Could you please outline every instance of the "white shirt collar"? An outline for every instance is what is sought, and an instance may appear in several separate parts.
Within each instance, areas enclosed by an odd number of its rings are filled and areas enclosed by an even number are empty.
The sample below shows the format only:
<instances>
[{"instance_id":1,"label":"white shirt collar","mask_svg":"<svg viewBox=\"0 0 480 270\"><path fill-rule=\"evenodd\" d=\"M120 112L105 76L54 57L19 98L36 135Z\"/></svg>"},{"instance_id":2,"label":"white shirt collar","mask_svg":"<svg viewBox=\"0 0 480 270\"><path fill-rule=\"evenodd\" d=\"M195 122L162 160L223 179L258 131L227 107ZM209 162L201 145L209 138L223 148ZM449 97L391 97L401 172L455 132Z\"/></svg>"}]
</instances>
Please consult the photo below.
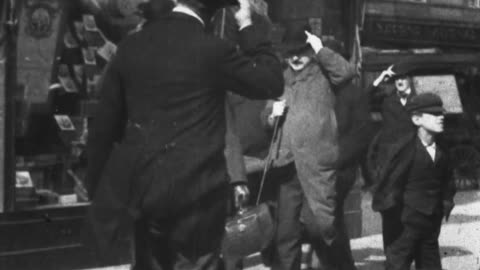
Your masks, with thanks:
<instances>
[{"instance_id":1,"label":"white shirt collar","mask_svg":"<svg viewBox=\"0 0 480 270\"><path fill-rule=\"evenodd\" d=\"M410 96L410 95L412 91L410 87L409 89L408 89L405 91L406 97L401 97L400 100L401 104L404 106L406 105L408 96Z\"/></svg>"},{"instance_id":2,"label":"white shirt collar","mask_svg":"<svg viewBox=\"0 0 480 270\"><path fill-rule=\"evenodd\" d=\"M200 21L203 26L205 26L205 24L202 18L191 9L185 5L179 4L171 11L181 13L191 16L195 18L199 21Z\"/></svg>"},{"instance_id":3,"label":"white shirt collar","mask_svg":"<svg viewBox=\"0 0 480 270\"><path fill-rule=\"evenodd\" d=\"M411 92L412 92L411 88L408 89L403 92L407 95L404 97L406 99L409 95L410 97Z\"/></svg>"},{"instance_id":4,"label":"white shirt collar","mask_svg":"<svg viewBox=\"0 0 480 270\"><path fill-rule=\"evenodd\" d=\"M423 141L420 138L420 140L422 144L425 148L430 156L433 162L434 160L435 162L436 150L436 144L434 141L432 144L428 145Z\"/></svg>"},{"instance_id":5,"label":"white shirt collar","mask_svg":"<svg viewBox=\"0 0 480 270\"><path fill-rule=\"evenodd\" d=\"M421 142L424 147L428 148L430 147L434 149L436 148L436 144L437 143L433 142L429 145L427 143L420 139Z\"/></svg>"}]
</instances>

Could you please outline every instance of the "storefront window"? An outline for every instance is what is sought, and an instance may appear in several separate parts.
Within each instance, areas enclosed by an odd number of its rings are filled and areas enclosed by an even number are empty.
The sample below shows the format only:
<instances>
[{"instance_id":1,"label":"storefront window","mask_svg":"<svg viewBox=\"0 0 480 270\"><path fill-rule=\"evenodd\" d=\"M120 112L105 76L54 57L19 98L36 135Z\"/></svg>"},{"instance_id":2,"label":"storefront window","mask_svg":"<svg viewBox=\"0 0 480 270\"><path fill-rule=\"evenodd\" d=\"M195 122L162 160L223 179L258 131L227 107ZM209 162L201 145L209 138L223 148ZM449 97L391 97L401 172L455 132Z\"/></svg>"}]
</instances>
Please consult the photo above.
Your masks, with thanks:
<instances>
[{"instance_id":1,"label":"storefront window","mask_svg":"<svg viewBox=\"0 0 480 270\"><path fill-rule=\"evenodd\" d=\"M14 167L14 179L9 184L14 191L13 206L14 210L72 206L87 203L91 199L87 191L86 175L86 147L89 123L91 123L98 96L96 87L104 68L116 51L116 43L129 31L133 29L141 22L141 18L129 16L130 6L124 8L119 0L113 10L92 10L86 1L42 1L28 0L19 2L18 29L16 40L16 83L13 93L14 107L13 111L14 155L11 162ZM124 20L120 21L117 16L105 17L109 14L116 14L121 10Z\"/></svg>"},{"instance_id":2,"label":"storefront window","mask_svg":"<svg viewBox=\"0 0 480 270\"><path fill-rule=\"evenodd\" d=\"M476 8L480 8L480 0L468 0L468 6L471 7Z\"/></svg>"}]
</instances>

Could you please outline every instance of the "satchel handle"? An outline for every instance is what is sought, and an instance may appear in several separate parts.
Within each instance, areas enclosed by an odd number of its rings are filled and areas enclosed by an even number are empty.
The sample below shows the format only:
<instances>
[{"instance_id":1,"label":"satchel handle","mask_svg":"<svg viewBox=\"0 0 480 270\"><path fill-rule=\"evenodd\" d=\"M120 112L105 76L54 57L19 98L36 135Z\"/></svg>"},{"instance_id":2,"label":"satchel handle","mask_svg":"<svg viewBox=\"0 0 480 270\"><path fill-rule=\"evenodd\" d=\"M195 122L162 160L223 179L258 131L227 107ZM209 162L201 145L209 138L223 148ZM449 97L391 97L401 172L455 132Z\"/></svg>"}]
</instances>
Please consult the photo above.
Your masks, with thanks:
<instances>
[{"instance_id":1,"label":"satchel handle","mask_svg":"<svg viewBox=\"0 0 480 270\"><path fill-rule=\"evenodd\" d=\"M276 116L274 119L274 128L273 133L270 144L269 149L268 155L267 155L264 167L260 185L255 205L259 205L261 196L263 189L266 176L273 163L273 156L276 137L277 137L280 129L280 122L281 116Z\"/></svg>"}]
</instances>

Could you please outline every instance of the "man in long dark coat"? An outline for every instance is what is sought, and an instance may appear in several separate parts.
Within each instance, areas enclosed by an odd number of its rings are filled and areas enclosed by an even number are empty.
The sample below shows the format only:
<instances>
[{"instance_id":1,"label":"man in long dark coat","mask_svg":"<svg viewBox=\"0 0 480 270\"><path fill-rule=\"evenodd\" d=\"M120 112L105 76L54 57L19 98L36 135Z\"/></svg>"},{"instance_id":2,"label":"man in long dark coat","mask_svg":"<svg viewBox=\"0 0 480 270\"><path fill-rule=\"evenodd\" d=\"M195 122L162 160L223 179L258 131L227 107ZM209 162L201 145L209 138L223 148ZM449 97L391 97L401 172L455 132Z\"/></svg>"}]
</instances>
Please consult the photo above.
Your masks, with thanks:
<instances>
[{"instance_id":1,"label":"man in long dark coat","mask_svg":"<svg viewBox=\"0 0 480 270\"><path fill-rule=\"evenodd\" d=\"M382 72L366 90L369 94L372 105L380 105L380 110L382 118L381 128L372 141L368 150L366 166L369 167L376 166L375 161L376 157L372 157L373 152L382 156L401 136L414 130L414 126L412 123L409 115L405 108L410 101L412 97L416 95L413 83L412 76L415 67L410 61L402 61L391 66ZM365 174L367 185L372 185L372 176ZM393 87L390 87L390 82L393 82ZM383 157L378 158L380 161Z\"/></svg>"},{"instance_id":2,"label":"man in long dark coat","mask_svg":"<svg viewBox=\"0 0 480 270\"><path fill-rule=\"evenodd\" d=\"M236 16L240 31L239 51L234 45L207 34L205 28L212 14L228 1L179 0L172 13L148 25L140 31L129 36L122 42L103 79L99 106L91 127L88 145L89 155L88 179L90 183L90 191L94 197L89 216L95 237L102 251L108 251L118 240L135 232L135 249L142 252L135 257L134 269L213 269L217 267L219 246L223 232L230 191L224 154L225 142L225 89L248 97L261 99L274 98L283 93L283 81L281 67L264 33L260 33L251 23L249 1L241 0Z\"/></svg>"}]
</instances>

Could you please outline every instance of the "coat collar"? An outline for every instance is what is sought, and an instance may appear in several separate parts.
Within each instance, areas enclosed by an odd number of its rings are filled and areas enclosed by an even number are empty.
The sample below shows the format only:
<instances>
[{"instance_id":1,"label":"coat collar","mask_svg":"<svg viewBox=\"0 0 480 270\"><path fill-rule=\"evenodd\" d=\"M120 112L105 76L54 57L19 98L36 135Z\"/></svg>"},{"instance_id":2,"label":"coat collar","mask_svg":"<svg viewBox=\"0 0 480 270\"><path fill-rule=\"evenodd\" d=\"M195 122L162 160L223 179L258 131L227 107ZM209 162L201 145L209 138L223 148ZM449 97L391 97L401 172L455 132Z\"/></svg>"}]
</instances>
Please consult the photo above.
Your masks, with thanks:
<instances>
[{"instance_id":1,"label":"coat collar","mask_svg":"<svg viewBox=\"0 0 480 270\"><path fill-rule=\"evenodd\" d=\"M186 6L182 5L177 5L172 11L172 12L177 13L186 14L184 15L190 16L196 19L205 27L205 23L203 19L196 13L193 10Z\"/></svg>"},{"instance_id":2,"label":"coat collar","mask_svg":"<svg viewBox=\"0 0 480 270\"><path fill-rule=\"evenodd\" d=\"M184 13L171 11L167 17L169 19L177 20L181 20L192 24L201 29L205 30L206 28L199 20L194 17Z\"/></svg>"},{"instance_id":3,"label":"coat collar","mask_svg":"<svg viewBox=\"0 0 480 270\"><path fill-rule=\"evenodd\" d=\"M286 69L285 76L285 83L290 86L296 83L297 82L305 81L309 79L312 75L317 73L320 69L318 65L312 60L313 61L302 70L298 72L293 71L289 66L287 70Z\"/></svg>"}]
</instances>

